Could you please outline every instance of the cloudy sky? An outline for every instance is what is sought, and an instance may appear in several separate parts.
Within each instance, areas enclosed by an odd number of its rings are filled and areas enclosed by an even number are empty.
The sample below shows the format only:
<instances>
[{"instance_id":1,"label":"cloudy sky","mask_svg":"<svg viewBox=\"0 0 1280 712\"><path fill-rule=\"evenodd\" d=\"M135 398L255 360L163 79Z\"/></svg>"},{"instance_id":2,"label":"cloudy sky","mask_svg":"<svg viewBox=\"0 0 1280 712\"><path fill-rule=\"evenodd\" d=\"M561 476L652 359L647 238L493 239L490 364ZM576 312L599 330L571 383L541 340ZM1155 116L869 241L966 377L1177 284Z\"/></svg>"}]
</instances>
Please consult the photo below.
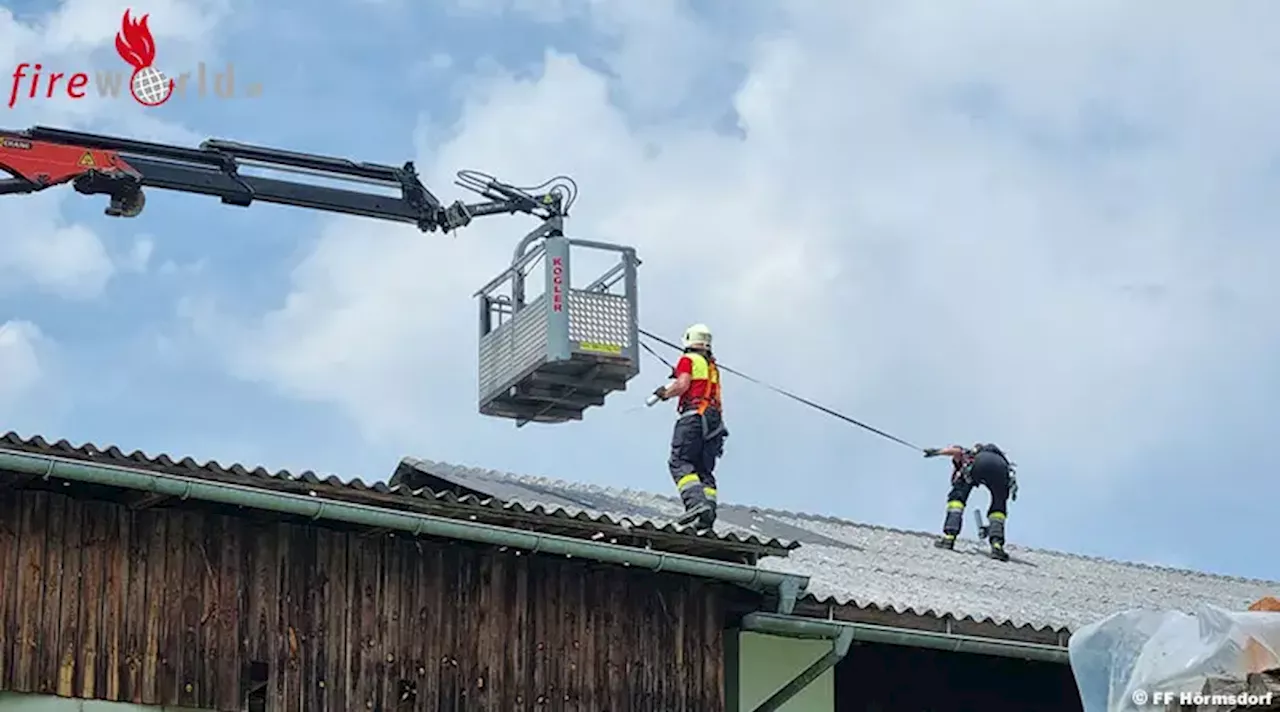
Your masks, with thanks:
<instances>
[{"instance_id":1,"label":"cloudy sky","mask_svg":"<svg viewBox=\"0 0 1280 712\"><path fill-rule=\"evenodd\" d=\"M155 0L132 8L150 14L161 68L173 73L234 65L237 87L260 81L262 96L228 101L190 97L150 111L120 99L19 100L0 126L54 125L190 144L210 136L394 164L413 159L438 194L457 199L453 172L474 167L524 185L567 172L582 188L570 225L575 236L633 245L640 251L643 326L673 337L694 320L712 325L724 364L791 388L923 446L994 440L1020 463L1021 496L1010 511L1010 542L1240 575L1280 578L1263 553L1274 533L1276 405L1280 387L1280 287L1268 284L1280 257L1277 152L1280 148L1280 4L1255 2L826 2L534 0L362 1ZM476 413L474 290L503 269L529 218L490 218L452 236L262 204L245 210L194 196L155 193L138 220L103 217L104 202L63 189L0 201L0 431L382 480L402 455L665 493L670 412L640 406L667 371L649 361L636 383L576 424L520 428ZM720 478L724 499L930 531L941 525L949 467L738 380L725 382L730 439ZM0 8L0 65L35 62L64 71L124 70L111 44L125 5L112 0L6 0Z\"/></svg>"}]
</instances>

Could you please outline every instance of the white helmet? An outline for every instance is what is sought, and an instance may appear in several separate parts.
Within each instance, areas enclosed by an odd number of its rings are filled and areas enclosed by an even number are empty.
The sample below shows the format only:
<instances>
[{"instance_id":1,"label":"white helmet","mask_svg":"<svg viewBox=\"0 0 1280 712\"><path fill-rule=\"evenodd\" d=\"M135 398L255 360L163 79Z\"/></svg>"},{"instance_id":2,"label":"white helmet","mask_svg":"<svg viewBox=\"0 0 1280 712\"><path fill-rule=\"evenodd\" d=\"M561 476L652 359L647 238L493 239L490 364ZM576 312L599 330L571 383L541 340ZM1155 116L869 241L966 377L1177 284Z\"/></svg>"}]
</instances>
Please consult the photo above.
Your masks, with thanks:
<instances>
[{"instance_id":1,"label":"white helmet","mask_svg":"<svg viewBox=\"0 0 1280 712\"><path fill-rule=\"evenodd\" d=\"M708 326L704 324L696 324L691 326L684 332L683 341L684 348L701 348L710 349L712 342L712 334Z\"/></svg>"}]
</instances>

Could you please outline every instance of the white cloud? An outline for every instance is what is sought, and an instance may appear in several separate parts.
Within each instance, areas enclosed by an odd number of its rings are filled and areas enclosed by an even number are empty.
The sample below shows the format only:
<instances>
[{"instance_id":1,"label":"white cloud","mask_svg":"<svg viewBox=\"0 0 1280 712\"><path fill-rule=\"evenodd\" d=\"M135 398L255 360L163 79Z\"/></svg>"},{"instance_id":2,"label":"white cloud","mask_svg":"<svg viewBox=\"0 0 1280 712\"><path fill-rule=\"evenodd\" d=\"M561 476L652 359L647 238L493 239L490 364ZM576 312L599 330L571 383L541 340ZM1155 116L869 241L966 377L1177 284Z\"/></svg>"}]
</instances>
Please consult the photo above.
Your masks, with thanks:
<instances>
[{"instance_id":1,"label":"white cloud","mask_svg":"<svg viewBox=\"0 0 1280 712\"><path fill-rule=\"evenodd\" d=\"M129 251L119 258L120 268L133 272L142 273L147 271L150 265L150 261L155 248L154 241L149 237L143 236L135 239Z\"/></svg>"},{"instance_id":2,"label":"white cloud","mask_svg":"<svg viewBox=\"0 0 1280 712\"><path fill-rule=\"evenodd\" d=\"M4 221L6 228L0 238L0 272L7 288L34 286L63 297L81 299L97 296L113 273L114 267L101 241L93 231L83 225L66 223L60 218L58 207L62 197L51 193L27 196L7 196L0 204L0 220Z\"/></svg>"},{"instance_id":3,"label":"white cloud","mask_svg":"<svg viewBox=\"0 0 1280 712\"><path fill-rule=\"evenodd\" d=\"M11 320L0 324L0 373L5 374L0 380L0 413L10 414L45 381L46 373L41 358L41 352L49 345L39 328L30 322Z\"/></svg>"},{"instance_id":4,"label":"white cloud","mask_svg":"<svg viewBox=\"0 0 1280 712\"><path fill-rule=\"evenodd\" d=\"M1280 347L1270 275L1279 218L1258 195L1279 142L1280 101L1270 87L1280 67L1258 7L1206 10L1187 4L1151 9L1108 2L1013 4L899 2L790 4L775 31L747 45L745 75L732 99L744 139L675 121L636 126L610 99L619 90L632 107L661 114L664 67L686 78L716 74L716 55L698 49L744 45L684 17L674 38L643 16L596 8L622 44L607 79L570 56L549 53L540 77L471 76L469 102L456 127L424 126L421 162L432 185L444 187L455 168L478 167L520 184L569 171L584 191L571 222L574 234L635 245L640 249L644 322L669 334L695 319L715 326L725 360L828 401L936 436L996 440L1033 455L1063 485L1114 478L1150 448L1180 440L1207 402L1226 408L1213 385L1271 364ZM369 434L417 447L428 434L466 431L462 414L473 413L474 308L470 292L502 268L526 222L491 219L449 239L361 222L336 221L294 272L286 304L244 324L204 312L202 325L232 332L230 360L239 376L273 384L289 395L342 406ZM805 472L827 467L847 449L796 429L794 451L773 460ZM785 411L742 411L733 414L747 432L768 432ZM1083 439L1111 458L1102 470L1073 459ZM766 444L739 440L736 446L750 452ZM697 84L675 77L672 93Z\"/></svg>"}]
</instances>

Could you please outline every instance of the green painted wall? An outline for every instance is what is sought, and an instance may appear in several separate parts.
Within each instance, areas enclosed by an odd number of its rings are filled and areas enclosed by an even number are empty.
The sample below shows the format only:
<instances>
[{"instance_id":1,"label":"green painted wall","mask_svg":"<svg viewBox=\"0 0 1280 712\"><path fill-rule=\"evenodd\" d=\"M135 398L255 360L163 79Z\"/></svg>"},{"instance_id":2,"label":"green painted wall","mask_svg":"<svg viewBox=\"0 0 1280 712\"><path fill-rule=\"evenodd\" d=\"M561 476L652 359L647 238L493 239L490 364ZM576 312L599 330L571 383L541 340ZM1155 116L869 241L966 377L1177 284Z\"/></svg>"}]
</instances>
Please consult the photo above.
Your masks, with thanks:
<instances>
[{"instance_id":1,"label":"green painted wall","mask_svg":"<svg viewBox=\"0 0 1280 712\"><path fill-rule=\"evenodd\" d=\"M732 657L737 656L737 674L731 672L725 677L730 684L737 684L739 709L728 712L749 712L818 659L831 651L831 641L800 640L746 632L726 631L726 636L737 635L736 643L729 643L730 657L726 664L733 665ZM780 712L833 712L835 707L834 670L828 670L781 708Z\"/></svg>"},{"instance_id":2,"label":"green painted wall","mask_svg":"<svg viewBox=\"0 0 1280 712\"><path fill-rule=\"evenodd\" d=\"M203 712L199 710L190 710L174 707L145 706L123 703L63 698L54 696L0 692L0 711L5 712Z\"/></svg>"}]
</instances>

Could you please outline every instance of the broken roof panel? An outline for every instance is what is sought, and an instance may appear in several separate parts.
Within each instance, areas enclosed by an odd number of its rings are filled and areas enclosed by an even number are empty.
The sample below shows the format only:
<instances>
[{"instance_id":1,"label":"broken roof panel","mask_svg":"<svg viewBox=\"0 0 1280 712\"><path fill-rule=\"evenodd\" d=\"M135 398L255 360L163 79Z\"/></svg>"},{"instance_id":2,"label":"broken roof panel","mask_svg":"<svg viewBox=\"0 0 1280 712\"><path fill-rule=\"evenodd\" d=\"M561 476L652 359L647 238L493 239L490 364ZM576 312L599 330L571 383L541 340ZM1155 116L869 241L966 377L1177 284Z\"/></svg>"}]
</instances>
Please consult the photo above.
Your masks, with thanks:
<instances>
[{"instance_id":1,"label":"broken roof panel","mask_svg":"<svg viewBox=\"0 0 1280 712\"><path fill-rule=\"evenodd\" d=\"M403 459L390 481L391 485L442 492L448 491L479 498L491 498L510 508L518 508L557 518L584 518L602 523L684 536L710 537L726 542L755 545L769 550L769 555L785 555L800 545L782 536L753 531L748 528L717 526L715 532L695 535L673 524L685 509L673 498L632 490L619 490L587 485L577 485L557 480L484 470L408 457Z\"/></svg>"}]
</instances>

